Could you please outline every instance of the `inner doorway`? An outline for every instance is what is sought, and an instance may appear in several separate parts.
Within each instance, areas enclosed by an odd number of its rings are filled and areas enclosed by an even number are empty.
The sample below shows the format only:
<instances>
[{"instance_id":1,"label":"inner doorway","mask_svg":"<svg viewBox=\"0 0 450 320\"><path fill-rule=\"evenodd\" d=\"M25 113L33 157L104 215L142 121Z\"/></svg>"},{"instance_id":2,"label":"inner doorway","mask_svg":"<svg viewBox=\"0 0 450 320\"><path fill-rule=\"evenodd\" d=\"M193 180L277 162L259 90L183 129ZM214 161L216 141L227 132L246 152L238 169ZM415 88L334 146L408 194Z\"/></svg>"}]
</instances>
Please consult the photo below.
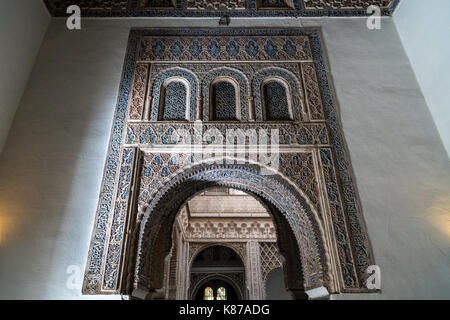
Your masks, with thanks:
<instances>
[{"instance_id":1,"label":"inner doorway","mask_svg":"<svg viewBox=\"0 0 450 320\"><path fill-rule=\"evenodd\" d=\"M190 277L192 292L192 299L199 300L241 300L245 291L245 269L244 264L239 256L235 251L228 247L219 245L215 245L206 248L199 253L192 264Z\"/></svg>"},{"instance_id":2,"label":"inner doorway","mask_svg":"<svg viewBox=\"0 0 450 320\"><path fill-rule=\"evenodd\" d=\"M210 187L199 193L184 204L176 218L172 236L173 241L172 248L166 263L166 299L219 300L242 300L265 299L267 295L266 290L266 283L267 275L275 268L283 269L282 259L278 246L278 240L272 215L266 207L255 197L245 192L236 189L223 187ZM283 278L279 278L279 287L286 288Z\"/></svg>"}]
</instances>

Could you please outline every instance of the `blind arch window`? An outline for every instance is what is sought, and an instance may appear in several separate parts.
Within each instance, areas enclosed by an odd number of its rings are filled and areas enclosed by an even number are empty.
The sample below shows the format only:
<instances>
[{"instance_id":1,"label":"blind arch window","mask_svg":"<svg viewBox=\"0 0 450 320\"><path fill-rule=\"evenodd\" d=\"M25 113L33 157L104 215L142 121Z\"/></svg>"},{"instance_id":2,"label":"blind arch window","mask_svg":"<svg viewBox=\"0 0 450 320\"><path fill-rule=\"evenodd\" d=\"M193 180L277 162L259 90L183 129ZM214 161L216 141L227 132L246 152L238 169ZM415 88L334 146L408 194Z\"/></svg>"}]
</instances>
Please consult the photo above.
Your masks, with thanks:
<instances>
[{"instance_id":1,"label":"blind arch window","mask_svg":"<svg viewBox=\"0 0 450 320\"><path fill-rule=\"evenodd\" d=\"M158 119L159 120L169 121L170 120L184 120L188 119L189 95L189 86L187 82L180 79L170 79L163 84L161 91L160 113Z\"/></svg>"},{"instance_id":2,"label":"blind arch window","mask_svg":"<svg viewBox=\"0 0 450 320\"><path fill-rule=\"evenodd\" d=\"M276 79L270 79L272 80L265 81L262 85L262 92L261 96L263 97L265 113L265 120L283 121L284 120L292 120L292 116L290 102L290 91L288 85L284 81Z\"/></svg>"},{"instance_id":3,"label":"blind arch window","mask_svg":"<svg viewBox=\"0 0 450 320\"><path fill-rule=\"evenodd\" d=\"M219 79L212 83L211 98L212 120L221 120L225 121L230 120L238 120L237 112L238 98L239 87L237 83L231 80L227 79Z\"/></svg>"}]
</instances>

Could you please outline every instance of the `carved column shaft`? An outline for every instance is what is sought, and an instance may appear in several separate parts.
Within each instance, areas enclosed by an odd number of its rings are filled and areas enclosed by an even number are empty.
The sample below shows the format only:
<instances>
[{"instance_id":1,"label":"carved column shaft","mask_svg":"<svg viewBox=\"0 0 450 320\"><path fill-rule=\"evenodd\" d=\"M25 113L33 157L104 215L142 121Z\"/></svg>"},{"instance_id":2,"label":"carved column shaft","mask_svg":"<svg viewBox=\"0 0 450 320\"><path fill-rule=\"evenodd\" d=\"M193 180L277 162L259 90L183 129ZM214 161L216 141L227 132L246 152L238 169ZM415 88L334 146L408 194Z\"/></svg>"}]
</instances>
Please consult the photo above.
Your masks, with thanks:
<instances>
[{"instance_id":1,"label":"carved column shaft","mask_svg":"<svg viewBox=\"0 0 450 320\"><path fill-rule=\"evenodd\" d=\"M247 260L248 258L247 265L247 287L249 290L249 295L248 300L262 300L262 283L260 261L260 247L258 241L249 241L247 244Z\"/></svg>"},{"instance_id":2,"label":"carved column shaft","mask_svg":"<svg viewBox=\"0 0 450 320\"><path fill-rule=\"evenodd\" d=\"M253 97L249 97L248 99L249 111L249 121L255 121L256 116L255 113L256 113L255 110L254 98Z\"/></svg>"}]
</instances>

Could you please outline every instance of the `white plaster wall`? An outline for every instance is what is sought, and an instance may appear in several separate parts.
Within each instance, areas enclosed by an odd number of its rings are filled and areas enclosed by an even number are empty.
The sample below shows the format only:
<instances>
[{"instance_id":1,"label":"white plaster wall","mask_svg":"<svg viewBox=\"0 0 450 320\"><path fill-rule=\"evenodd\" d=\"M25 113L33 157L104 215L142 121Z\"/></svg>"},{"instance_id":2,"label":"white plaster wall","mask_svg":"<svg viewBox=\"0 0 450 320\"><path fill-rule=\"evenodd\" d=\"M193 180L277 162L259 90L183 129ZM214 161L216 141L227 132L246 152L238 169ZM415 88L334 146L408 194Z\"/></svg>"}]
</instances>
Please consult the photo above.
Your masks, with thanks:
<instances>
[{"instance_id":1,"label":"white plaster wall","mask_svg":"<svg viewBox=\"0 0 450 320\"><path fill-rule=\"evenodd\" d=\"M13 119L26 85L48 25L51 19L49 14L42 1L30 0L0 0L0 109L0 156L9 132Z\"/></svg>"},{"instance_id":2,"label":"white plaster wall","mask_svg":"<svg viewBox=\"0 0 450 320\"><path fill-rule=\"evenodd\" d=\"M66 286L66 267L76 265L84 271L125 52L130 26L151 27L217 26L217 19L193 19L186 21L165 18L140 20L83 20L82 31L67 31L64 20L53 20L46 35L0 162L0 298L82 299L78 290L69 290ZM357 298L450 298L449 259L450 227L447 223L450 206L450 182L448 161L431 116L399 39L394 23L389 19L383 19L383 30L368 31L364 19L305 19L278 19L232 20L231 27L254 26L283 26L318 25L322 26L341 110L344 129L352 158L365 216L376 259L382 270L382 294L361 295ZM348 294L334 298L351 298Z\"/></svg>"},{"instance_id":3,"label":"white plaster wall","mask_svg":"<svg viewBox=\"0 0 450 320\"><path fill-rule=\"evenodd\" d=\"M431 112L445 147L450 158L450 53L450 43L449 39L450 29L450 0L409 0L401 2L393 17L399 34L416 76Z\"/></svg>"},{"instance_id":4,"label":"white plaster wall","mask_svg":"<svg viewBox=\"0 0 450 320\"><path fill-rule=\"evenodd\" d=\"M292 298L286 290L284 282L284 274L282 268L278 268L271 271L267 276L265 285L266 295L266 300L292 300Z\"/></svg>"},{"instance_id":5,"label":"white plaster wall","mask_svg":"<svg viewBox=\"0 0 450 320\"><path fill-rule=\"evenodd\" d=\"M399 39L392 20L383 20L381 31L370 31L363 28L364 20L341 20L325 25L323 29L341 113L344 131L350 152L366 222L376 261L381 269L381 295L351 295L335 298L429 299L450 298L450 188L450 164L424 99Z\"/></svg>"}]
</instances>

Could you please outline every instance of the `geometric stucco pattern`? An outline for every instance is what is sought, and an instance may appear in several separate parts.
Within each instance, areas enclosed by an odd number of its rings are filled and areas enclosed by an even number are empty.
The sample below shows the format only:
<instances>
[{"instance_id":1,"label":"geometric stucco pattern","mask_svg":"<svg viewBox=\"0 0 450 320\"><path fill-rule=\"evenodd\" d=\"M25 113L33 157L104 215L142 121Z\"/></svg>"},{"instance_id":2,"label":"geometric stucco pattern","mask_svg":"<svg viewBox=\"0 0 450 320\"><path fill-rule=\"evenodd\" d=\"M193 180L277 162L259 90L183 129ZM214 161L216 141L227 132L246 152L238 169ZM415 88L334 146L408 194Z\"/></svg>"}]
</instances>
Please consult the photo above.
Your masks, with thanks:
<instances>
[{"instance_id":1,"label":"geometric stucco pattern","mask_svg":"<svg viewBox=\"0 0 450 320\"><path fill-rule=\"evenodd\" d=\"M274 269L282 267L282 265L279 254L277 246L275 242L260 242L261 264L261 272L262 280L265 282L269 273Z\"/></svg>"},{"instance_id":2,"label":"geometric stucco pattern","mask_svg":"<svg viewBox=\"0 0 450 320\"><path fill-rule=\"evenodd\" d=\"M160 270L154 263L171 250L157 243L170 243L171 224L182 204L198 190L199 183L205 186L213 184L241 189L258 197L274 211L274 222L279 225L284 220L295 236L297 249L300 254L305 289L325 285L330 292L366 292L362 281L366 268L374 263L354 182L353 175L324 54L320 30L316 28L293 29L203 30L166 29L162 30L139 29L131 31L101 190L82 291L89 294L126 293L133 286L147 286L150 270ZM218 134L240 129L254 132L279 130L279 166L273 175L262 174L259 155L246 164L211 164L198 151L186 152L187 139L203 147L215 144L205 134L212 130ZM210 121L205 115L209 109L208 91L216 76L236 79L241 118L238 122ZM167 70L175 71L169 75L187 86L189 121L159 121L152 116L161 105L155 97L165 101L158 93L166 80L159 78ZM256 103L263 98L260 89L273 77L282 80L288 88L290 103L296 116L290 121L262 121L264 103ZM286 257L288 248L283 246L285 239L278 243L281 254ZM253 140L251 133L245 142Z\"/></svg>"},{"instance_id":3,"label":"geometric stucco pattern","mask_svg":"<svg viewBox=\"0 0 450 320\"><path fill-rule=\"evenodd\" d=\"M267 277L272 270L282 267L282 263L280 257L279 250L275 242L260 242L260 260L261 276L263 287L262 289L263 293L263 297L267 296L266 286L267 282Z\"/></svg>"},{"instance_id":4,"label":"geometric stucco pattern","mask_svg":"<svg viewBox=\"0 0 450 320\"><path fill-rule=\"evenodd\" d=\"M66 9L69 5L76 4L80 6L83 16L94 17L139 17L162 16L177 16L181 17L194 16L217 16L224 15L248 17L257 16L309 16L313 17L320 16L365 16L367 7L374 4L379 6L382 14L388 16L392 15L400 0L279 0L106 0L102 1L88 0L43 0L52 15L59 17L67 16Z\"/></svg>"},{"instance_id":5,"label":"geometric stucco pattern","mask_svg":"<svg viewBox=\"0 0 450 320\"><path fill-rule=\"evenodd\" d=\"M218 241L225 239L245 239L249 238L264 239L275 239L275 232L273 224L265 221L254 221L250 224L246 221L232 221L222 224L220 220L216 221L210 219L204 221L194 222L189 225L185 233L185 237L189 240L193 241L195 239L212 239Z\"/></svg>"}]
</instances>

